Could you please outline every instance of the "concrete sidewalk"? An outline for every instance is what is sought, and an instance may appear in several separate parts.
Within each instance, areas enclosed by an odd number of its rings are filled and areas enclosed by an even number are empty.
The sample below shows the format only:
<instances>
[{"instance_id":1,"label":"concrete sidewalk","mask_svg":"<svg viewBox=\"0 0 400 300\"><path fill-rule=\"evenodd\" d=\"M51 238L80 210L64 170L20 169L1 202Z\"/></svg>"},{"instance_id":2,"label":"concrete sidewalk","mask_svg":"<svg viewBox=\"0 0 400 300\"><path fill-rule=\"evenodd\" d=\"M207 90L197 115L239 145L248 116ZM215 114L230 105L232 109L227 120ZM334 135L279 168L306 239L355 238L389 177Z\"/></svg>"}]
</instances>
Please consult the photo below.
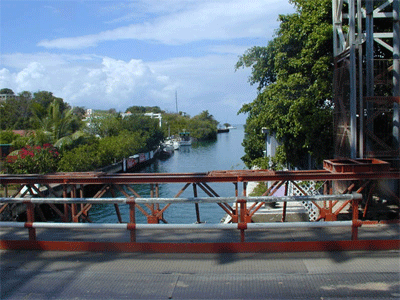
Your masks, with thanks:
<instances>
[{"instance_id":1,"label":"concrete sidewalk","mask_svg":"<svg viewBox=\"0 0 400 300\"><path fill-rule=\"evenodd\" d=\"M400 251L394 251L375 251L292 253L189 254L83 252L41 251L0 251L1 259L1 299L372 299L400 299Z\"/></svg>"}]
</instances>

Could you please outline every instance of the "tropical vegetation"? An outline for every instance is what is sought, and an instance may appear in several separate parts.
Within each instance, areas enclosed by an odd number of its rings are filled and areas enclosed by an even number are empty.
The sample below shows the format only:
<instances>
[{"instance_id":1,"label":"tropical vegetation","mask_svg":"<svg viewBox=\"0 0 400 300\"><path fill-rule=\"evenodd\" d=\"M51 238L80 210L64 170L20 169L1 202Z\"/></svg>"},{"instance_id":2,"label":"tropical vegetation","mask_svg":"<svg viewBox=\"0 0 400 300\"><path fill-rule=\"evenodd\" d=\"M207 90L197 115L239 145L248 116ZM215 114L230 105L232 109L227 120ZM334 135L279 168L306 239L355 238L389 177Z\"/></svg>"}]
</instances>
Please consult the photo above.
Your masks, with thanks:
<instances>
[{"instance_id":1,"label":"tropical vegetation","mask_svg":"<svg viewBox=\"0 0 400 300\"><path fill-rule=\"evenodd\" d=\"M85 111L83 107L72 107L62 99L54 96L51 92L43 91L32 93L26 91L0 102L1 123L0 144L11 144L15 151L10 154L5 161L5 166L10 173L46 173L60 171L66 172L79 171L91 171L116 162L137 153L155 150L168 135L177 135L183 131L190 131L193 138L200 140L216 138L218 122L206 110L192 118L184 113L175 114L162 111L159 107L132 106L127 109L125 114L120 114L114 109L103 111L96 111L84 120ZM163 122L160 127L159 121L143 114L151 112L163 114ZM0 89L0 93L15 95L11 89ZM16 134L11 130L23 130L23 136Z\"/></svg>"},{"instance_id":2,"label":"tropical vegetation","mask_svg":"<svg viewBox=\"0 0 400 300\"><path fill-rule=\"evenodd\" d=\"M327 157L331 157L333 145L332 130L332 115L333 111L332 98L333 51L332 38L331 0L291 0L297 11L292 14L279 16L280 25L273 40L268 43L266 47L255 46L247 50L239 59L235 68L252 67L252 72L249 80L250 84L256 84L259 92L255 100L248 104L243 105L239 112L247 115L245 130L246 134L243 143L245 154L242 159L248 167L259 164L265 149L265 136L262 132L262 127L275 135L280 144L276 156L265 159L271 165L281 164L303 168L310 154L316 162L320 162Z\"/></svg>"}]
</instances>

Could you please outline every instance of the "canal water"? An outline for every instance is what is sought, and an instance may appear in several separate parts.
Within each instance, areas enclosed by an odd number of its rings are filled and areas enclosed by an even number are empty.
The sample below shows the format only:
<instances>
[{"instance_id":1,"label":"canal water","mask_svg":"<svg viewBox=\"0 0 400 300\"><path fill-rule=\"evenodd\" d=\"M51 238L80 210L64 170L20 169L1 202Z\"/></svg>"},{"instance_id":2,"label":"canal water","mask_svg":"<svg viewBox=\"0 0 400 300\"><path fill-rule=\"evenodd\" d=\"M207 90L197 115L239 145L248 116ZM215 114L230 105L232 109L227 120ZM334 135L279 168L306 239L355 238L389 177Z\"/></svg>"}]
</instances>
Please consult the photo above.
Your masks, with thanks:
<instances>
[{"instance_id":1,"label":"canal water","mask_svg":"<svg viewBox=\"0 0 400 300\"><path fill-rule=\"evenodd\" d=\"M219 133L216 141L210 142L198 142L194 143L190 146L182 147L173 153L168 159L158 160L138 172L143 173L181 173L204 172L216 170L241 170L246 168L241 158L244 154L244 150L241 144L244 137L244 130L243 125L236 125L237 129L232 129L227 133ZM191 204L184 204L172 205L164 212L164 218L168 223L191 224L196 222L196 218L195 203ZM95 222L116 223L117 219L113 205L96 205L90 211L90 218ZM216 204L210 204L199 204L200 216L201 222L212 223L219 223L226 213ZM235 186L231 183L210 183L209 185L222 197L235 197ZM173 197L184 187L184 183L177 184L160 184L159 189L160 197ZM134 190L143 198L150 197L150 185L133 185ZM120 205L120 209L123 222L127 222L129 219L128 205ZM193 197L193 187L190 185L180 197ZM146 223L146 219L141 212L137 212L136 219L138 223ZM207 197L207 195L197 186L197 192L199 197Z\"/></svg>"}]
</instances>

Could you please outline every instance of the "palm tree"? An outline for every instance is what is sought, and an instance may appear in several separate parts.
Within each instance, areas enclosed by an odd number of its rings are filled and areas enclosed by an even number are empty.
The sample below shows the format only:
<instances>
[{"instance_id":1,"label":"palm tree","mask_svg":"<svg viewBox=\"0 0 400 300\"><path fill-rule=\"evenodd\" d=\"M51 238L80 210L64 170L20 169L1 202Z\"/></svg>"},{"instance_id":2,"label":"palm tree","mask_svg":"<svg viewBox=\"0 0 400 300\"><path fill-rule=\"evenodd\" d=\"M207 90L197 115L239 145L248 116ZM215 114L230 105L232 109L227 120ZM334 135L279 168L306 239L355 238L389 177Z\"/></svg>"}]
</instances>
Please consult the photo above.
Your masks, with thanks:
<instances>
[{"instance_id":1,"label":"palm tree","mask_svg":"<svg viewBox=\"0 0 400 300\"><path fill-rule=\"evenodd\" d=\"M41 144L45 142L51 143L58 148L63 148L74 143L74 141L84 138L87 135L81 131L74 131L72 125L77 122L76 116L73 113L73 109L71 108L61 111L59 101L54 100L49 106L46 113L42 105L37 105L33 106L33 121L37 126L38 130L35 136L35 142Z\"/></svg>"}]
</instances>

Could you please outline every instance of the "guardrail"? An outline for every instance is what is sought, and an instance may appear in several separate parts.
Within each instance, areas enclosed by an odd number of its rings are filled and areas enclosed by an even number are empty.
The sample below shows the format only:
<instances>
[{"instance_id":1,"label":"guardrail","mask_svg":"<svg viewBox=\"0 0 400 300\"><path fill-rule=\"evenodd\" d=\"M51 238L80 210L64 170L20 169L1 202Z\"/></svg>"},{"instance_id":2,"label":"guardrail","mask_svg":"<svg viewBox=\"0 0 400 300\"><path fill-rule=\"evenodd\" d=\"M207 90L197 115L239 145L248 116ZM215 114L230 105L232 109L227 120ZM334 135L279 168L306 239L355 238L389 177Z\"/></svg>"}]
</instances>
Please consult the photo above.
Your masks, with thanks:
<instances>
[{"instance_id":1,"label":"guardrail","mask_svg":"<svg viewBox=\"0 0 400 300\"><path fill-rule=\"evenodd\" d=\"M300 196L284 196L278 197L274 196L252 197L202 197L180 198L136 198L132 197L122 198L0 198L0 203L22 203L26 205L27 215L27 222L10 222L4 221L0 222L0 227L19 228L27 228L29 232L29 240L36 241L36 229L41 228L56 229L102 229L125 230L130 231L130 242L136 243L136 230L142 229L159 230L223 230L240 230L240 242L245 242L245 230L251 229L292 228L310 228L333 227L351 227L351 240L358 240L358 228L363 224L358 218L358 213L359 203L362 199L362 194L356 193L351 194L328 195ZM293 202L299 201L350 201L352 209L352 221L310 222L290 222L268 223L251 223L247 206L250 203ZM238 221L237 224L143 224L136 223L136 210L144 212L140 205L169 204L193 204L214 203L218 204L231 203L238 209L235 212ZM124 204L129 205L129 222L116 224L94 223L75 223L35 222L34 210L35 204L69 204L73 205L80 204Z\"/></svg>"},{"instance_id":2,"label":"guardrail","mask_svg":"<svg viewBox=\"0 0 400 300\"><path fill-rule=\"evenodd\" d=\"M370 207L374 200L374 193L382 193L395 201L400 202L398 194L386 184L381 184L380 180L400 181L400 172L391 169L383 172L356 172L340 173L323 170L292 171L250 170L230 170L212 171L205 173L134 173L108 174L103 172L59 173L42 175L36 174L23 175L7 174L0 174L0 184L5 187L5 197L8 197L8 185L20 186L18 190L12 197L44 197L83 198L89 195L94 198L102 198L108 191L114 197L120 194L126 197L142 198L135 190L135 185L150 184L150 197L159 197L159 184L185 184L174 197L178 198L189 186L193 185L193 196L197 198L199 189L210 197L220 197L218 191L209 184L228 183L233 183L234 188L233 192L228 194L224 192L223 196L230 195L239 196L239 183L243 185L243 197L247 196L246 187L248 182L264 182L268 187L267 191L261 196L270 196L278 194L283 189L285 195L294 194L305 196L316 193L325 195L336 194L363 193L363 218L367 219L371 211ZM344 209L348 207L349 201L342 203L335 201L311 201L307 210L313 212L315 220L337 221L339 214L344 213ZM66 203L63 211L56 208L50 204L53 211L66 221L71 217L74 222L91 220L87 217L91 204L84 204L79 210L76 206L68 207ZM145 208L151 211L145 214L149 223L165 222L161 217L166 208L160 209L155 205ZM236 208L224 203L218 204L232 219L233 224L237 222ZM323 192L306 188L301 184L306 182L322 183ZM249 206L248 218L255 214L264 203ZM0 204L0 214L10 213L11 210L7 203ZM295 186L296 194L289 191L291 186ZM94 195L89 192L91 187L96 190ZM116 203L116 215L121 219ZM282 220L285 221L285 206L282 215Z\"/></svg>"},{"instance_id":3,"label":"guardrail","mask_svg":"<svg viewBox=\"0 0 400 300\"><path fill-rule=\"evenodd\" d=\"M0 199L0 213L8 217L15 207L27 209L26 222L0 222L1 232L0 249L94 250L103 251L148 251L201 252L280 251L308 251L378 249L400 249L398 234L365 226L361 231L362 238L358 240L359 228L364 225L393 222L389 217L383 221L373 217L377 193L380 199L392 199L396 205L400 200L398 194L386 184L400 180L400 172L391 169L383 172L356 172L340 173L323 170L293 171L243 170L212 171L205 173L182 173L170 174L134 173L112 174L97 172L17 175L9 174L0 174L0 184L5 187L5 197ZM165 224L164 213L171 205L186 205L190 203L195 205L197 224ZM92 205L97 203L109 203L114 205L119 224L92 224L89 214ZM222 209L230 220L231 224L205 224L200 221L199 203L216 203L216 209ZM252 223L253 218L265 204L272 202L283 202L281 223ZM313 217L311 222L286 222L286 203L300 200ZM268 187L261 197L247 197L247 186L249 182L262 182ZM160 190L164 184L174 184L178 187L173 198L160 198ZM42 210L42 203L46 203L62 222L47 222ZM103 233L100 229L111 229L110 236L104 243L90 237L93 231L99 238ZM129 220L122 221L119 205L128 205ZM57 242L44 236L48 233L65 235L66 240ZM349 227L351 232L345 229L329 230L313 230L318 227ZM136 221L136 213L145 215L148 225ZM233 191L217 190L225 183L232 183ZM269 234L276 229L277 236L286 236L277 241ZM183 193L189 193L191 185L193 189L192 198L182 198ZM84 243L73 229L82 229ZM17 187L17 191L9 196L8 186ZM109 242L110 238L115 240L115 230L121 238L116 242ZM169 230L179 230L185 237L178 236ZM293 232L296 238L285 235L289 231ZM328 238L321 235L325 231L331 234ZM164 236L160 229L171 233ZM77 241L71 241L69 231ZM196 234L195 241L188 239ZM150 189L140 189L149 184ZM147 239L157 242L144 243ZM162 243L166 240L179 242ZM236 197L219 197L232 195ZM337 221L344 218L348 221Z\"/></svg>"}]
</instances>

